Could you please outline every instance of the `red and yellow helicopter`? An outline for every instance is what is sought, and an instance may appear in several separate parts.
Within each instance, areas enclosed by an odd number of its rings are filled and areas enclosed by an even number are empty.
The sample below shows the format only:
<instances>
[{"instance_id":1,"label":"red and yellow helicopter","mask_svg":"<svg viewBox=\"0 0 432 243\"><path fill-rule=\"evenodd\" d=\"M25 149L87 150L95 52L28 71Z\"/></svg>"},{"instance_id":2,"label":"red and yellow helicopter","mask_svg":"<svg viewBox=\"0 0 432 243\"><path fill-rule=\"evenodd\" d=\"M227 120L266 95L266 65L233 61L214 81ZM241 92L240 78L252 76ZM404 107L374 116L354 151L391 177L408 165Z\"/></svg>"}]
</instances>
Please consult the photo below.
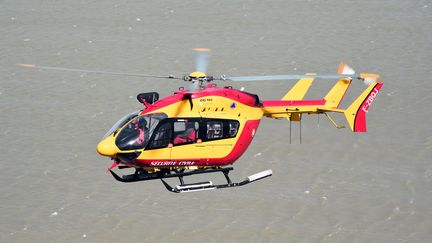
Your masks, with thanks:
<instances>
[{"instance_id":1,"label":"red and yellow helicopter","mask_svg":"<svg viewBox=\"0 0 432 243\"><path fill-rule=\"evenodd\" d=\"M157 92L142 93L137 96L138 101L144 105L143 109L127 115L120 120L110 129L97 146L97 153L113 159L113 164L108 170L116 180L123 182L133 182L160 179L168 190L175 193L241 186L272 175L271 169L250 176L238 183L232 182L228 174L233 168L229 167L245 152L254 137L263 116L278 119L285 118L292 122L300 122L303 114L325 114L335 126L339 126L326 114L332 112L343 113L352 132L366 132L366 113L383 84L379 79L379 75L364 73L358 74L346 64L340 64L337 74L329 74L321 75L315 74L229 77L223 76L217 78L206 75L209 53L209 49L196 47L196 71L184 77L147 75L40 66L29 64L17 64L22 67L45 69L135 76L157 78L182 79L191 83L188 88L181 88L170 96L160 99ZM219 87L211 81L220 80L237 82L271 80L294 80L299 80L280 100L260 100L259 96L229 87ZM304 96L315 79L337 79L336 83L322 100L303 100ZM339 106L352 81L360 80L366 83L367 87L348 108L340 110ZM223 184L214 184L210 181L188 184L184 182L184 177L199 174L211 173L222 172L227 182ZM113 171L116 166L120 169L129 168L135 169L134 173L120 176ZM173 187L163 179L178 177L181 183Z\"/></svg>"}]
</instances>

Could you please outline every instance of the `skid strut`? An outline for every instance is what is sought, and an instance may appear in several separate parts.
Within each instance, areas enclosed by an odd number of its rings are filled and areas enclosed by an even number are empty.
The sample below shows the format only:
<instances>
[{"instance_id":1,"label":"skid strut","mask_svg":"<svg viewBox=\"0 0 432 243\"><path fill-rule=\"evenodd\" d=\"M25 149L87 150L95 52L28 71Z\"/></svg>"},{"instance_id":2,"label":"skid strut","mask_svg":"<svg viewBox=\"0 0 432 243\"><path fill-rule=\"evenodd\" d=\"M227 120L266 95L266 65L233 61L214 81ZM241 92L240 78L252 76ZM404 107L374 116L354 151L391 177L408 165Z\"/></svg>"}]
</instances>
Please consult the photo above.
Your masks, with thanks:
<instances>
[{"instance_id":1,"label":"skid strut","mask_svg":"<svg viewBox=\"0 0 432 243\"><path fill-rule=\"evenodd\" d=\"M127 175L120 176L115 173L111 170L109 171L115 179L122 182L133 182L151 180L160 179L168 191L176 193L197 191L218 189L225 188L233 187L242 186L261 179L268 177L272 175L272 170L268 170L257 173L253 175L249 176L240 182L232 182L229 176L229 172L234 169L231 167L225 167L227 168L204 169L198 169L186 172L182 171L161 171L153 173L149 173L141 169L137 169L135 173ZM184 176L189 176L197 174L215 173L217 172L222 172L227 182L228 183L223 184L219 184L215 185L210 181L188 184L184 184ZM173 178L175 177L179 178L180 184L173 187L168 184L164 179L169 178Z\"/></svg>"}]
</instances>

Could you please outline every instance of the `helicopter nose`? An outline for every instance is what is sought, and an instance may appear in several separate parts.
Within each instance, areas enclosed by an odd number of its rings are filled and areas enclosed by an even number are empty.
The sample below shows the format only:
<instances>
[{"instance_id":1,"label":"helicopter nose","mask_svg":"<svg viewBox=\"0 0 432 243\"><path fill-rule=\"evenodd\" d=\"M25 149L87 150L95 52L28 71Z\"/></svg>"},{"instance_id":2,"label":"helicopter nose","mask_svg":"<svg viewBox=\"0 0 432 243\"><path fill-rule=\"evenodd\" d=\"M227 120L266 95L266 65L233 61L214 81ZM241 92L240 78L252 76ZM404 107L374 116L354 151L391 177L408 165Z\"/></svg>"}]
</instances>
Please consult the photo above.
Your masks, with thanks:
<instances>
[{"instance_id":1,"label":"helicopter nose","mask_svg":"<svg viewBox=\"0 0 432 243\"><path fill-rule=\"evenodd\" d=\"M115 156L119 151L118 147L115 144L115 139L112 137L114 136L110 136L99 142L99 144L97 146L97 151L100 155L104 156L111 157Z\"/></svg>"}]
</instances>

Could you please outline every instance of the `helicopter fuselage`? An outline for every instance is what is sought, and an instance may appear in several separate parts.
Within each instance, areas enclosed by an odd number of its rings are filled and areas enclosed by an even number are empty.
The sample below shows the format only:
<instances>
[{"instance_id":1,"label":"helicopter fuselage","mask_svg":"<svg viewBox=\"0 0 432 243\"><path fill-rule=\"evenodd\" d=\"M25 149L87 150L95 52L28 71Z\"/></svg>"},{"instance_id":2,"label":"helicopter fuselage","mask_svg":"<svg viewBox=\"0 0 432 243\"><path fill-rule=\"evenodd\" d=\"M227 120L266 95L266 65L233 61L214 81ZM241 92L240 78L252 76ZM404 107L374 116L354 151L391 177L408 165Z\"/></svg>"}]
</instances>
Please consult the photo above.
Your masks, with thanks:
<instances>
[{"instance_id":1,"label":"helicopter fuselage","mask_svg":"<svg viewBox=\"0 0 432 243\"><path fill-rule=\"evenodd\" d=\"M140 94L137 98L146 107L138 112L130 114L118 122L107 134L97 147L99 154L113 158L116 164L122 163L129 167L143 168L148 171L156 171L162 168L176 169L181 168L197 168L220 167L232 164L244 153L254 137L263 116L279 119L285 118L291 121L301 121L303 114L318 114L332 112L344 113L353 132L366 132L366 112L383 83L374 82L345 110L337 108L351 82L350 79L343 78L338 80L335 85L323 99L315 100L304 100L297 94L306 92L313 79L306 78L301 80L292 88L297 91L293 96L290 90L282 100L266 100L260 101L257 95L227 87L221 88L212 83L195 91L180 89L168 97L155 101L154 97L158 97L157 93ZM338 125L329 117L330 121L338 128L343 127Z\"/></svg>"},{"instance_id":2,"label":"helicopter fuselage","mask_svg":"<svg viewBox=\"0 0 432 243\"><path fill-rule=\"evenodd\" d=\"M232 164L243 154L253 139L263 114L258 96L228 87L220 88L213 84L209 84L206 88L193 92L185 90L179 90L172 95L151 104L145 102L145 109L133 115L117 128L102 141L98 145L97 150L102 155L111 157L120 163L135 167L143 167L147 169L163 167L217 167Z\"/></svg>"}]
</instances>

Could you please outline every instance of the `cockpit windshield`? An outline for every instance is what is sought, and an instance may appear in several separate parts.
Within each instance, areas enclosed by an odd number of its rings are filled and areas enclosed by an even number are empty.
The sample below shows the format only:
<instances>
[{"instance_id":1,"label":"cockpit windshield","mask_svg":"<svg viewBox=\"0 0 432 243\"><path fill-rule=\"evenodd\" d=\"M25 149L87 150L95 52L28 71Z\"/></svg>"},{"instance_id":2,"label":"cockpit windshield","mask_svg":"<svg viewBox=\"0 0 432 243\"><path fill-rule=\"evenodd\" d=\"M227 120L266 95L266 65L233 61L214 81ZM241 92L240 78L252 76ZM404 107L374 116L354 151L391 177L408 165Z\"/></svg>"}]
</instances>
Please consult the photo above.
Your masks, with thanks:
<instances>
[{"instance_id":1,"label":"cockpit windshield","mask_svg":"<svg viewBox=\"0 0 432 243\"><path fill-rule=\"evenodd\" d=\"M123 126L132 119L138 115L139 111L135 111L137 112L133 112L125 116L113 125L111 129L104 135L103 139L104 139L113 133L121 127Z\"/></svg>"},{"instance_id":2,"label":"cockpit windshield","mask_svg":"<svg viewBox=\"0 0 432 243\"><path fill-rule=\"evenodd\" d=\"M141 149L145 148L154 130L159 122L167 117L167 115L163 113L157 113L153 114L149 114L141 116L138 116L134 118L124 126L117 137L115 142L118 148L122 150L126 150Z\"/></svg>"}]
</instances>

